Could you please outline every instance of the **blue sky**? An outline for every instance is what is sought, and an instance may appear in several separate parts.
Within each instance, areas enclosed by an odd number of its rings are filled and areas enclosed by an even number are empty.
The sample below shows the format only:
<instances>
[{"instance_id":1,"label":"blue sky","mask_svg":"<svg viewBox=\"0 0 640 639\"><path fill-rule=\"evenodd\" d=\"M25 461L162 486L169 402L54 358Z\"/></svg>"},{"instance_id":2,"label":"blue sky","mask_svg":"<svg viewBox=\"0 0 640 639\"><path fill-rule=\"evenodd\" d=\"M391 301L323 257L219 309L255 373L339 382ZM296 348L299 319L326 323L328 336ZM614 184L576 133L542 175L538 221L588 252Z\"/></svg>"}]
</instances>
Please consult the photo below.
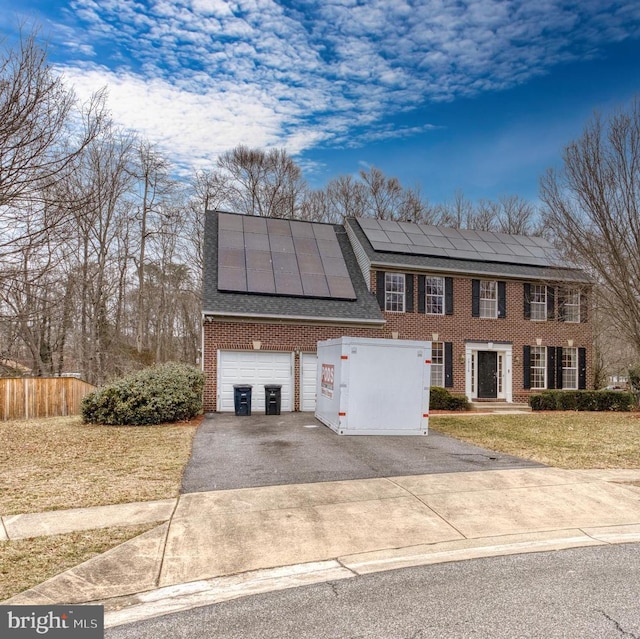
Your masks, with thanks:
<instances>
[{"instance_id":1,"label":"blue sky","mask_svg":"<svg viewBox=\"0 0 640 639\"><path fill-rule=\"evenodd\" d=\"M185 171L214 166L216 155L239 144L263 148L284 147L297 159L309 184L322 187L330 178L375 165L407 186L417 186L433 203L450 199L458 189L472 200L515 194L534 201L540 174L561 162L562 147L579 134L595 109L605 113L628 104L640 87L640 2L536 0L281 0L184 0L179 2L142 0L0 0L0 32L11 39L20 23L39 24L52 62L81 98L106 85L109 91L109 107L116 121L143 134Z\"/></svg>"}]
</instances>

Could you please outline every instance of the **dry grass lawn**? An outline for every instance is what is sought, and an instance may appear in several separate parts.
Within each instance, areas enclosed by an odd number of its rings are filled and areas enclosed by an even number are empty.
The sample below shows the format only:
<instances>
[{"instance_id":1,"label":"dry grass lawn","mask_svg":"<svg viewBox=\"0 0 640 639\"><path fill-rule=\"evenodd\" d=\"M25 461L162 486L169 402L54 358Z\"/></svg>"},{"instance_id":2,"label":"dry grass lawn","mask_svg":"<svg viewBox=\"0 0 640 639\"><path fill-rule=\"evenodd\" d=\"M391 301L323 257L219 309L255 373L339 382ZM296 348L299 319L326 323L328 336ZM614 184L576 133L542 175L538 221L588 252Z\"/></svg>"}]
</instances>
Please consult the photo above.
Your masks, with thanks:
<instances>
[{"instance_id":1,"label":"dry grass lawn","mask_svg":"<svg viewBox=\"0 0 640 639\"><path fill-rule=\"evenodd\" d=\"M53 536L4 542L0 543L0 602L44 581L49 578L96 556L154 527L155 523L142 526L85 531Z\"/></svg>"},{"instance_id":2,"label":"dry grass lawn","mask_svg":"<svg viewBox=\"0 0 640 639\"><path fill-rule=\"evenodd\" d=\"M78 416L36 420L0 422L0 514L4 515L168 498L178 495L183 469L190 455L193 435L196 429L196 423L139 427L120 427L83 424Z\"/></svg>"},{"instance_id":3,"label":"dry grass lawn","mask_svg":"<svg viewBox=\"0 0 640 639\"><path fill-rule=\"evenodd\" d=\"M439 432L492 450L534 460L544 464L567 469L609 468L640 469L640 413L568 412L533 413L527 414L497 415L438 415L430 417L430 427Z\"/></svg>"}]
</instances>

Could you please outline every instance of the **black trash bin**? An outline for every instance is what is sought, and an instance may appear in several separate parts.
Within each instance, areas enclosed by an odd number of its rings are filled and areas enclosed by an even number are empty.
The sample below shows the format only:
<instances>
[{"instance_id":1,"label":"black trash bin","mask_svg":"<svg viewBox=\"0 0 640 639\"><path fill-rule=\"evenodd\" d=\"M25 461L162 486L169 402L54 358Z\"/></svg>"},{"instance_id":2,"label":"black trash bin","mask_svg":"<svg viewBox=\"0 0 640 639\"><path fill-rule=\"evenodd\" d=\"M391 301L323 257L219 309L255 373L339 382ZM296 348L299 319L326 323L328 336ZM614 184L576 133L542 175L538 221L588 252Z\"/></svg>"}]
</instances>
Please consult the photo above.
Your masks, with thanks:
<instances>
[{"instance_id":1,"label":"black trash bin","mask_svg":"<svg viewBox=\"0 0 640 639\"><path fill-rule=\"evenodd\" d=\"M251 416L252 386L250 385L234 385L234 400L235 416Z\"/></svg>"},{"instance_id":2,"label":"black trash bin","mask_svg":"<svg viewBox=\"0 0 640 639\"><path fill-rule=\"evenodd\" d=\"M280 415L281 411L281 385L265 385L265 415Z\"/></svg>"}]
</instances>

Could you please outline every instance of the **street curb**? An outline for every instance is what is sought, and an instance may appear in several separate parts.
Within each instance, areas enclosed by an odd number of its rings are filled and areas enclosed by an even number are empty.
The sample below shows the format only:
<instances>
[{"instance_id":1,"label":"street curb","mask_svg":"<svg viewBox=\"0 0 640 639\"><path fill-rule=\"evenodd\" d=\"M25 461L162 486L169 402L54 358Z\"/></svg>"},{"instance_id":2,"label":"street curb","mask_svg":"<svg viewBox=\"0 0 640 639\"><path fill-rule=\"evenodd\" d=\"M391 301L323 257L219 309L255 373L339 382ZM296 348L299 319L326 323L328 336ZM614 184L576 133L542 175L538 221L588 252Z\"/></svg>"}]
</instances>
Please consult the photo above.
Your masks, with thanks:
<instances>
[{"instance_id":1,"label":"street curb","mask_svg":"<svg viewBox=\"0 0 640 639\"><path fill-rule=\"evenodd\" d=\"M581 547L640 542L640 525L623 525L598 528L571 529L502 536L493 538L457 540L426 545L356 554L329 560L253 571L159 588L134 595L96 602L105 606L105 629L254 595L345 579L398 569L510 555L557 551Z\"/></svg>"}]
</instances>

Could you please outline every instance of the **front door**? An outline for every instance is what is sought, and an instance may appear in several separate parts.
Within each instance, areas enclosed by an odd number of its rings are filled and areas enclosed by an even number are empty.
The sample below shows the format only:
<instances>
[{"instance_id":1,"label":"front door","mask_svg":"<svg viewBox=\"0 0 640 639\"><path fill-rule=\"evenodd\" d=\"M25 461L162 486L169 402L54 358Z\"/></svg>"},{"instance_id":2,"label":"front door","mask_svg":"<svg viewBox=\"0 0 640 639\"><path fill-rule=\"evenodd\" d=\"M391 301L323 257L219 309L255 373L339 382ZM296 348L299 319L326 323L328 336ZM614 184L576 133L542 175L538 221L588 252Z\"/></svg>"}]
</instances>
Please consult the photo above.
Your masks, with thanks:
<instances>
[{"instance_id":1,"label":"front door","mask_svg":"<svg viewBox=\"0 0 640 639\"><path fill-rule=\"evenodd\" d=\"M478 370L477 374L478 385L477 398L497 398L497 352L493 351L477 351Z\"/></svg>"}]
</instances>

